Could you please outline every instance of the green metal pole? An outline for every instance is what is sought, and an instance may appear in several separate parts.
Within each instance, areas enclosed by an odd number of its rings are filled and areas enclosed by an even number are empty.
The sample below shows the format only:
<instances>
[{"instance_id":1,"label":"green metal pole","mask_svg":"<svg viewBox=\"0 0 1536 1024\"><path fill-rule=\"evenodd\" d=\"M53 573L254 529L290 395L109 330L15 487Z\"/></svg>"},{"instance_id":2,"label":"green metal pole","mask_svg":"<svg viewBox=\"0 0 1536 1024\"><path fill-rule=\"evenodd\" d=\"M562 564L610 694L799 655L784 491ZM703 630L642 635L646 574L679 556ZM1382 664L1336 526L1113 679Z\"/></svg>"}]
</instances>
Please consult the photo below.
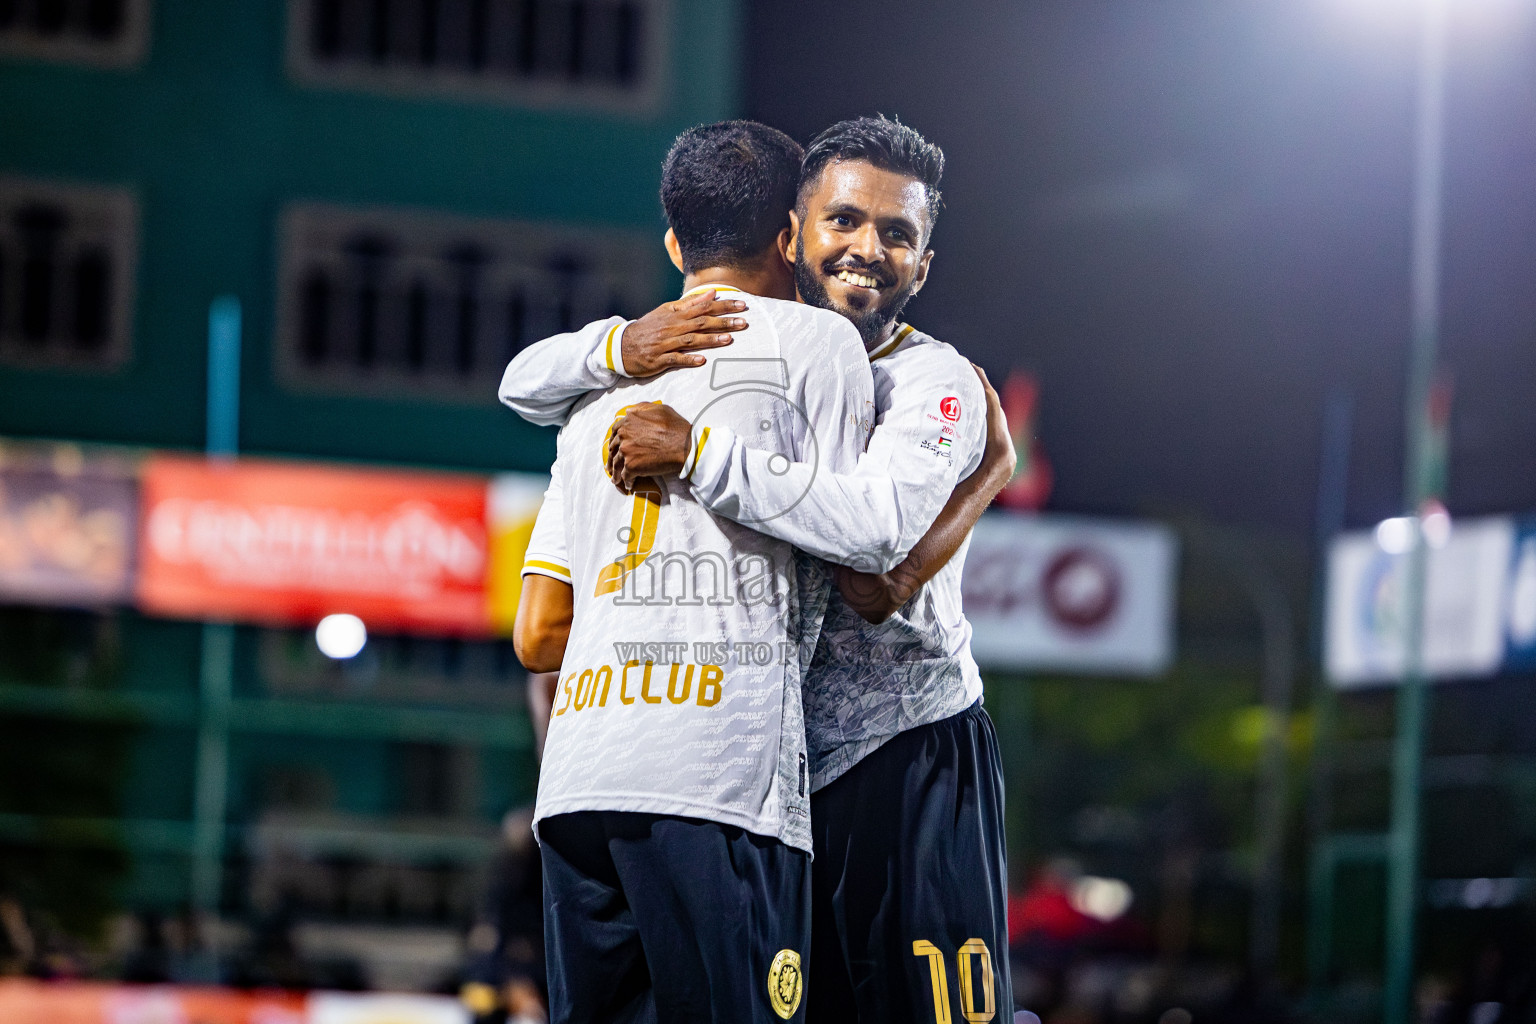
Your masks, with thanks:
<instances>
[{"instance_id":1,"label":"green metal pole","mask_svg":"<svg viewBox=\"0 0 1536 1024\"><path fill-rule=\"evenodd\" d=\"M1386 1024L1408 1024L1412 1020L1416 914L1418 898L1419 805L1426 695L1421 663L1410 667L1402 679L1397 704L1397 733L1394 744L1391 825L1388 837L1388 867L1384 1017ZM1416 601L1410 596L1415 588L1422 590L1423 569L1412 565L1423 557L1413 553L1410 564L1406 615L1422 617L1422 596ZM1409 635L1420 631L1417 627L1409 626Z\"/></svg>"},{"instance_id":2,"label":"green metal pole","mask_svg":"<svg viewBox=\"0 0 1536 1024\"><path fill-rule=\"evenodd\" d=\"M1262 651L1261 699L1267 714L1255 795L1255 841L1257 856L1251 911L1250 966L1255 980L1267 989L1275 984L1279 958L1283 902L1283 879L1289 760L1285 746L1291 717L1295 644L1293 615L1285 592L1265 565L1249 547L1234 547L1228 551L1228 566L1250 597L1258 617Z\"/></svg>"},{"instance_id":3,"label":"green metal pole","mask_svg":"<svg viewBox=\"0 0 1536 1024\"><path fill-rule=\"evenodd\" d=\"M232 698L234 628L228 623L208 623L203 626L199 684L199 722L194 796L193 849L191 884L192 903L206 920L216 919L220 901L227 801L230 705ZM214 300L209 311L206 451L210 460L227 461L234 458L238 446L239 374L241 339L241 309L237 298L226 296Z\"/></svg>"},{"instance_id":4,"label":"green metal pole","mask_svg":"<svg viewBox=\"0 0 1536 1024\"><path fill-rule=\"evenodd\" d=\"M1030 675L1008 676L988 688L986 699L998 730L1004 771L1005 835L1010 873L1015 873L1027 863L1029 806L1027 798L1030 761L1032 756L1033 688Z\"/></svg>"},{"instance_id":5,"label":"green metal pole","mask_svg":"<svg viewBox=\"0 0 1536 1024\"><path fill-rule=\"evenodd\" d=\"M200 710L194 800L194 849L191 885L193 906L210 918L217 916L222 888L222 867L227 796L229 741L229 710L232 694L234 632L231 624L209 623L203 626L199 689Z\"/></svg>"},{"instance_id":6,"label":"green metal pole","mask_svg":"<svg viewBox=\"0 0 1536 1024\"><path fill-rule=\"evenodd\" d=\"M1331 980L1336 862L1332 841L1332 793L1338 707L1338 698L1326 680L1320 687L1314 703L1313 762L1313 790L1310 810L1313 839L1308 869L1308 901L1306 946L1308 998L1315 1007L1327 998Z\"/></svg>"},{"instance_id":7,"label":"green metal pole","mask_svg":"<svg viewBox=\"0 0 1536 1024\"><path fill-rule=\"evenodd\" d=\"M1332 794L1339 699L1323 667L1325 658L1326 611L1330 546L1335 536L1343 530L1346 510L1353 413L1353 402L1348 392L1339 389L1330 395L1325 408L1315 520L1316 572L1312 593L1311 654L1317 673L1315 680L1311 802L1308 810L1313 849L1308 867L1307 960L1308 1000L1314 1008L1323 1004L1329 987L1332 950L1335 857L1330 834L1332 827Z\"/></svg>"},{"instance_id":8,"label":"green metal pole","mask_svg":"<svg viewBox=\"0 0 1536 1024\"><path fill-rule=\"evenodd\" d=\"M1416 914L1418 906L1421 772L1427 705L1423 664L1425 589L1428 554L1421 529L1423 504L1433 495L1438 460L1443 464L1443 446L1435 444L1430 414L1430 399L1439 325L1441 200L1444 148L1445 0L1421 0L1421 32L1419 57L1412 246L1412 332L1406 398L1405 514L1413 520L1413 543L1409 552L1404 597L1405 661L1397 703L1397 731L1393 754L1393 782L1388 871L1384 1024L1408 1024L1412 1020Z\"/></svg>"}]
</instances>

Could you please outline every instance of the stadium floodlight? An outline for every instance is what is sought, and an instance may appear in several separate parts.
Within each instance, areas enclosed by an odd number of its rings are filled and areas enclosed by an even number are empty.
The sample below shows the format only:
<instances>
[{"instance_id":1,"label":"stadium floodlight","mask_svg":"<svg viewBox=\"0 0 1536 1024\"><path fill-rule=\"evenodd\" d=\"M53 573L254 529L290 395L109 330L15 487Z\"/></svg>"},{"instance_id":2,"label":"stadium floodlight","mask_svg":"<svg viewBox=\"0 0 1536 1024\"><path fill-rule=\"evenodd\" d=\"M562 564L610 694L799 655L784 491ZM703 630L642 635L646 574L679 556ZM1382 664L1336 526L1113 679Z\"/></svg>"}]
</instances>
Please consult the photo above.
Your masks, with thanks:
<instances>
[{"instance_id":1,"label":"stadium floodlight","mask_svg":"<svg viewBox=\"0 0 1536 1024\"><path fill-rule=\"evenodd\" d=\"M1330 6L1347 21L1356 24L1360 30L1380 34L1385 27L1410 27L1426 2L1444 2L1444 0L1336 0ZM1529 13L1531 6L1527 0L1460 0L1454 5L1457 29L1496 31L1508 28L1512 22Z\"/></svg>"},{"instance_id":2,"label":"stadium floodlight","mask_svg":"<svg viewBox=\"0 0 1536 1024\"><path fill-rule=\"evenodd\" d=\"M1377 545L1385 554L1394 555L1404 554L1412 549L1414 543L1415 523L1411 517L1401 516L1385 519L1377 525L1374 532Z\"/></svg>"},{"instance_id":3,"label":"stadium floodlight","mask_svg":"<svg viewBox=\"0 0 1536 1024\"><path fill-rule=\"evenodd\" d=\"M1078 912L1106 924L1115 921L1125 914L1133 901L1133 893L1130 886L1122 880L1095 876L1084 876L1075 883L1070 894L1070 903Z\"/></svg>"},{"instance_id":4,"label":"stadium floodlight","mask_svg":"<svg viewBox=\"0 0 1536 1024\"><path fill-rule=\"evenodd\" d=\"M354 614L338 613L325 616L316 627L315 634L316 643L322 653L329 658L336 660L351 659L361 652L367 641L367 631L364 622Z\"/></svg>"},{"instance_id":5,"label":"stadium floodlight","mask_svg":"<svg viewBox=\"0 0 1536 1024\"><path fill-rule=\"evenodd\" d=\"M1437 500L1426 503L1421 513L1420 527L1425 541L1430 549L1439 549L1445 547L1451 537L1452 525L1451 518L1445 506Z\"/></svg>"},{"instance_id":6,"label":"stadium floodlight","mask_svg":"<svg viewBox=\"0 0 1536 1024\"><path fill-rule=\"evenodd\" d=\"M1415 518L1407 516L1387 518L1376 525L1374 532L1376 544L1385 554L1398 555L1409 553L1415 545ZM1421 532L1428 549L1442 549L1449 541L1452 530L1452 520L1445 506L1436 499L1425 503L1418 518L1417 530Z\"/></svg>"}]
</instances>

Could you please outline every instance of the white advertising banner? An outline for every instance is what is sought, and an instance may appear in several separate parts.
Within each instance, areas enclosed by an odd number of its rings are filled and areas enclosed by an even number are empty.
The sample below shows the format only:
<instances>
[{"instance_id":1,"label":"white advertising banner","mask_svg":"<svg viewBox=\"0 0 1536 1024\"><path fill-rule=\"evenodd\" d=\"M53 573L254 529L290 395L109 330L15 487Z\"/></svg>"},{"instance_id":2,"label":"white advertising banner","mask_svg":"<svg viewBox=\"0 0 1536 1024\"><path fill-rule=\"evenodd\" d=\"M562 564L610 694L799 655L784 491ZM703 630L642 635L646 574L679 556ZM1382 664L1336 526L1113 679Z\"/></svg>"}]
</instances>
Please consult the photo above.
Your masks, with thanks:
<instances>
[{"instance_id":1,"label":"white advertising banner","mask_svg":"<svg viewBox=\"0 0 1536 1024\"><path fill-rule=\"evenodd\" d=\"M458 1000L441 996L396 994L313 993L309 999L307 1024L470 1024L471 1012Z\"/></svg>"},{"instance_id":2,"label":"white advertising banner","mask_svg":"<svg viewBox=\"0 0 1536 1024\"><path fill-rule=\"evenodd\" d=\"M973 628L973 653L983 668L1056 669L1097 673L1158 674L1168 667L1173 650L1174 571L1177 545L1172 531L1161 525L1063 516L990 513L979 521L972 536L963 579L964 610Z\"/></svg>"},{"instance_id":3,"label":"white advertising banner","mask_svg":"<svg viewBox=\"0 0 1536 1024\"><path fill-rule=\"evenodd\" d=\"M1515 538L1514 520L1504 517L1456 521L1445 544L1430 551L1427 565L1423 635L1425 673L1430 678L1476 677L1496 673L1505 657L1506 593ZM1349 687L1397 680L1405 663L1405 586L1409 557L1405 554L1389 554L1380 547L1373 532L1340 535L1330 549L1325 654L1326 669L1335 686Z\"/></svg>"}]
</instances>

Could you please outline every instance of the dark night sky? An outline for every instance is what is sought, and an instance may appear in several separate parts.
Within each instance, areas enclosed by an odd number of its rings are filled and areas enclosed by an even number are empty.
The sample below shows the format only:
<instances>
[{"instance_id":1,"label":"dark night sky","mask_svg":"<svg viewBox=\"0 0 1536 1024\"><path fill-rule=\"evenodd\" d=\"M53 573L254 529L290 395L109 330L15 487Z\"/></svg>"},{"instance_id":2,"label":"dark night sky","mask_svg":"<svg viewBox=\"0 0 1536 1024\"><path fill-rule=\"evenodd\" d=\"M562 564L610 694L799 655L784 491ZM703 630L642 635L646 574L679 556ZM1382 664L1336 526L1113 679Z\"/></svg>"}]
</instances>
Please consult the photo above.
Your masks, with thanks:
<instances>
[{"instance_id":1,"label":"dark night sky","mask_svg":"<svg viewBox=\"0 0 1536 1024\"><path fill-rule=\"evenodd\" d=\"M877 5L831 5L819 0L757 0L747 22L746 112L804 139L837 118L878 111L899 116L945 147L949 162L932 279L908 315L1000 376L1011 365L1035 370L1042 382L1041 435L1059 476L1051 508L1088 513L1193 513L1221 521L1309 532L1314 508L1323 406L1331 388L1348 389L1356 410L1348 521L1359 526L1394 513L1401 497L1402 395L1408 328L1408 271L1415 32L1408 0L1299 0L1295 3L886 1ZM1449 505L1454 515L1536 510L1536 74L1536 17L1511 0L1486 0L1481 21L1458 13L1449 49L1443 356L1455 379Z\"/></svg>"}]
</instances>

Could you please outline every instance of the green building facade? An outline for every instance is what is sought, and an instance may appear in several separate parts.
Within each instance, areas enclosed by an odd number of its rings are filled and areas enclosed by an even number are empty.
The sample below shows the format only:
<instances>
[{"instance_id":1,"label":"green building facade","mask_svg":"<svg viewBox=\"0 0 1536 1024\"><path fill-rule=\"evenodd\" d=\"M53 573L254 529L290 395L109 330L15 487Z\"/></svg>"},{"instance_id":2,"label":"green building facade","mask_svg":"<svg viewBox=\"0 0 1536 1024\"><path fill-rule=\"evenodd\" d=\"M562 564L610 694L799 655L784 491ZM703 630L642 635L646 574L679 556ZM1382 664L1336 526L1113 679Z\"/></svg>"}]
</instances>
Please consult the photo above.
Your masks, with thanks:
<instances>
[{"instance_id":1,"label":"green building facade","mask_svg":"<svg viewBox=\"0 0 1536 1024\"><path fill-rule=\"evenodd\" d=\"M655 173L673 136L686 126L731 115L736 105L737 6L721 0L39 0L0 5L0 437L196 450L204 446L209 303L233 295L243 309L239 433L241 453L490 471L547 469L554 435L525 426L495 403L495 384L509 356L534 338L601 316L647 309L677 285L661 249ZM503 813L532 799L535 766L521 671L506 644L379 637L351 664L326 662L307 633L239 627L232 635L231 703L219 713L229 763L222 909L237 915L307 891L310 911L344 917L445 921L461 919ZM0 607L0 777L0 888L89 919L92 906L176 908L190 899L199 738L210 728L197 691L210 645L200 624L150 620L128 611L62 611ZM84 872L103 882L86 893L65 881Z\"/></svg>"}]
</instances>

